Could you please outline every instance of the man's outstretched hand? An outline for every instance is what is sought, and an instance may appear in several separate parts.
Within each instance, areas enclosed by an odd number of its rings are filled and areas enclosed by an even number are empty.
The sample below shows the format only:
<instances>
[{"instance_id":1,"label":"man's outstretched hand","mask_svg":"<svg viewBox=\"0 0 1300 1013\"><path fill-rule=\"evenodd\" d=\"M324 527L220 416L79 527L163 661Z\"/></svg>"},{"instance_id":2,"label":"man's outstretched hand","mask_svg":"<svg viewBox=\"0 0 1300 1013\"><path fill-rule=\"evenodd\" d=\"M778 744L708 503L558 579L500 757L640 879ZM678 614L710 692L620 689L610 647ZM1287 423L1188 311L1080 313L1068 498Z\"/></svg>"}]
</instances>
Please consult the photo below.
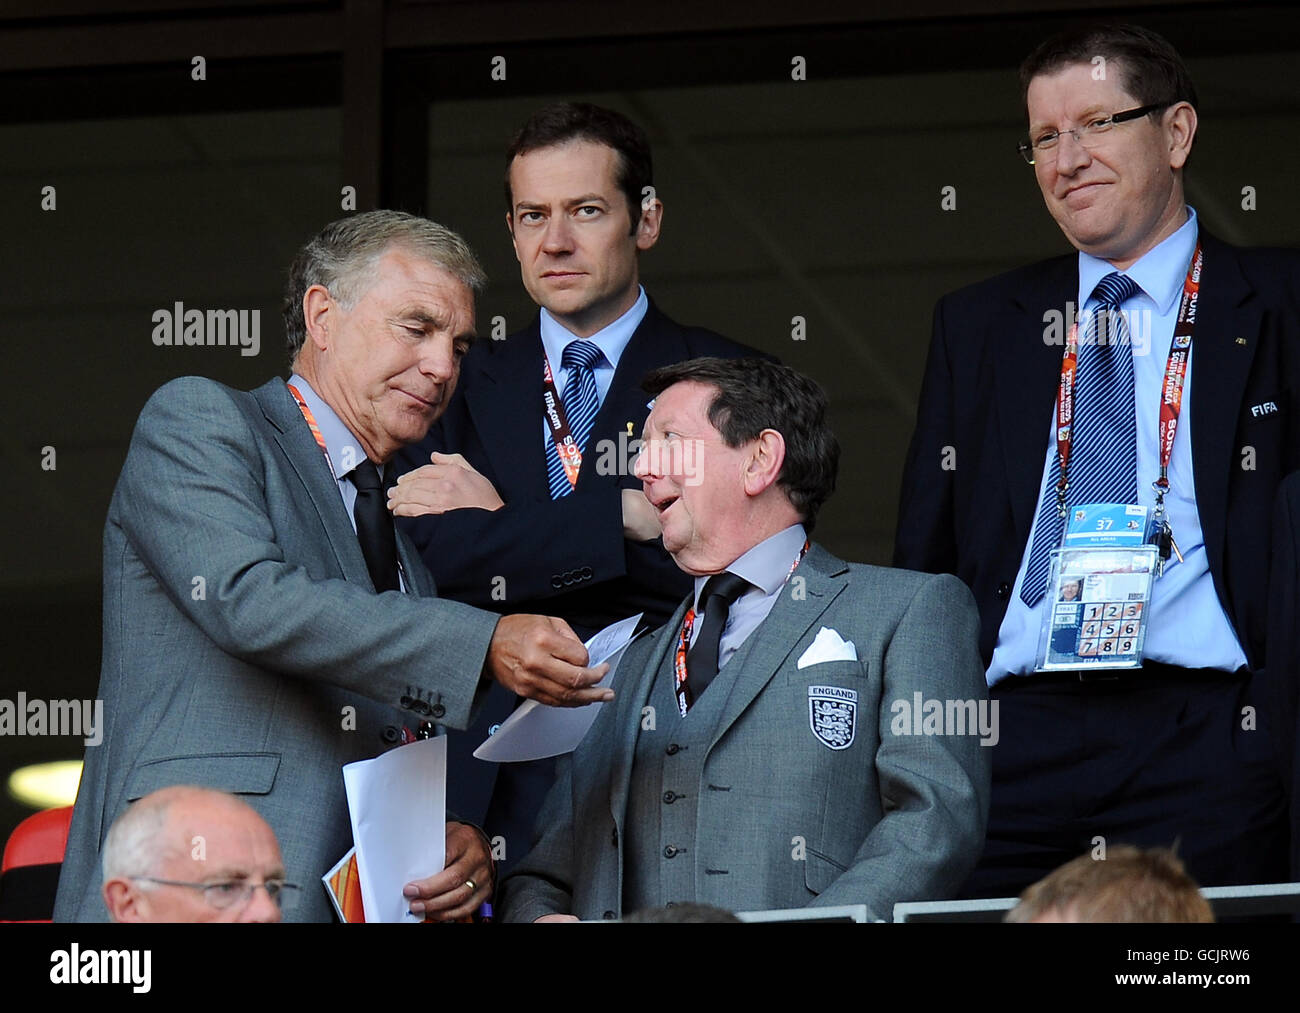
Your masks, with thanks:
<instances>
[{"instance_id":1,"label":"man's outstretched hand","mask_svg":"<svg viewBox=\"0 0 1300 1013\"><path fill-rule=\"evenodd\" d=\"M565 621L556 618L532 615L503 616L498 623L488 650L486 669L488 675L516 694L553 706L575 707L614 699L613 689L595 687L609 669L607 663L589 669L587 650Z\"/></svg>"}]
</instances>

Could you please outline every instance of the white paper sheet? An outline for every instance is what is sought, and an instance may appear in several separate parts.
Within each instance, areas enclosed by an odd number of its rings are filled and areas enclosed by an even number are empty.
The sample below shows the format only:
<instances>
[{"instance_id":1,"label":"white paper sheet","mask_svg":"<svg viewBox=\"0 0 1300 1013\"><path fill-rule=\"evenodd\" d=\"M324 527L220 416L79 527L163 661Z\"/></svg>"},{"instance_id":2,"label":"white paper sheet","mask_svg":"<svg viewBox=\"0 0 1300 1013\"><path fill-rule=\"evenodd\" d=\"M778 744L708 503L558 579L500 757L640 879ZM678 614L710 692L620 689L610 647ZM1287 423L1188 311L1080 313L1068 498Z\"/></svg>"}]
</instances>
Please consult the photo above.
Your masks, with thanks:
<instances>
[{"instance_id":1,"label":"white paper sheet","mask_svg":"<svg viewBox=\"0 0 1300 1013\"><path fill-rule=\"evenodd\" d=\"M423 922L423 917L409 913L409 901L401 892L407 883L442 872L445 862L446 738L440 736L403 745L372 759L346 764L343 769L366 922Z\"/></svg>"},{"instance_id":2,"label":"white paper sheet","mask_svg":"<svg viewBox=\"0 0 1300 1013\"><path fill-rule=\"evenodd\" d=\"M551 707L529 699L515 710L496 732L481 744L472 754L477 758L494 762L519 762L561 755L576 748L596 718L602 702L576 708ZM586 642L591 667L609 661L610 670L598 685L609 686L624 651L634 638L633 634L643 614L638 614L601 630Z\"/></svg>"}]
</instances>

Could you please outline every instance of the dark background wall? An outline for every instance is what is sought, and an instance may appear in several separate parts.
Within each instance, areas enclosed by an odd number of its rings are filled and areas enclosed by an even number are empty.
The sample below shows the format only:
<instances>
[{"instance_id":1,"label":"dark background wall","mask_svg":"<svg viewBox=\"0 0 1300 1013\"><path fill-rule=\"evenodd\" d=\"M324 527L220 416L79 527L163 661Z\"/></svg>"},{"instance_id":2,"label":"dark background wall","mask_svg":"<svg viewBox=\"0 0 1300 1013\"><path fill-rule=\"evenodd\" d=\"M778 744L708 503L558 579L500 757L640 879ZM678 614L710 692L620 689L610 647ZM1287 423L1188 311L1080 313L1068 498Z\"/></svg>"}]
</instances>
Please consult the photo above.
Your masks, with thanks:
<instances>
[{"instance_id":1,"label":"dark background wall","mask_svg":"<svg viewBox=\"0 0 1300 1013\"><path fill-rule=\"evenodd\" d=\"M1202 94L1201 125L1187 188L1205 226L1234 243L1296 246L1300 239L1295 160L1300 148L1297 18L1286 3L883 2L719 3L437 2L297 2L226 4L149 0L100 5L84 0L8 0L0 17L0 198L6 228L0 254L0 342L5 370L0 497L0 602L4 610L0 697L92 698L98 681L101 525L136 415L151 391L173 376L198 373L247 388L286 368L278 295L294 249L341 210L341 187L357 187L357 207L392 206L428 214L467 235L493 279L479 310L481 330L499 315L512 331L532 317L503 224L502 153L511 131L542 102L567 97L614 105L645 125L655 145L657 190L666 207L664 239L642 260L645 286L670 315L758 345L825 385L844 452L840 491L825 511L818 536L850 559L889 561L898 487L935 300L950 289L1067 248L1014 146L1024 126L1014 68L1032 45L1071 19L1132 19L1164 33L1187 57ZM156 348L151 314L178 301L189 307L261 310L261 353L247 357L230 348ZM78 739L0 736L0 778L22 762L81 757ZM28 812L0 792L0 836ZM57 210L41 210L44 186L55 186ZM941 189L955 187L956 210L941 210ZM206 58L206 80L192 79L192 57ZM806 340L792 341L792 318L805 318ZM1245 186L1255 187L1257 211L1241 208ZM807 80L792 80L793 58L804 57ZM41 469L44 447L55 447L56 469ZM504 57L505 80L493 79L494 57Z\"/></svg>"}]
</instances>

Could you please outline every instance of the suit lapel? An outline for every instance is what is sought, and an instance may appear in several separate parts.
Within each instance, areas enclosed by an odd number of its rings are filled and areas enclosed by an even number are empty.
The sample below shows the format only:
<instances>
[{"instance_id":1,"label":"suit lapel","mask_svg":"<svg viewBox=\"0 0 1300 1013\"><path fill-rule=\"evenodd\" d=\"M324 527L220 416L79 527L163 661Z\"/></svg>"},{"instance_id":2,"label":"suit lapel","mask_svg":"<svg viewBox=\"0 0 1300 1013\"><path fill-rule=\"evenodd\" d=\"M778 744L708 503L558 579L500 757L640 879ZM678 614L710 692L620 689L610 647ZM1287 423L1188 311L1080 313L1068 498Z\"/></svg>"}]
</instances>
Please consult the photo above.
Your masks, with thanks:
<instances>
[{"instance_id":1,"label":"suit lapel","mask_svg":"<svg viewBox=\"0 0 1300 1013\"><path fill-rule=\"evenodd\" d=\"M1063 315L1077 296L1077 256L1067 256L1049 262L1041 276L1030 280L1022 291L1013 294L999 334L990 335L990 343L998 350L994 356L997 392L996 400L1011 506L1020 545L1027 541L1037 509L1044 457L1044 436L1055 405L1064 343L1049 343L1044 339L1048 325L1043 315L1052 309ZM1069 329L1068 318L1061 325L1062 340Z\"/></svg>"},{"instance_id":2,"label":"suit lapel","mask_svg":"<svg viewBox=\"0 0 1300 1013\"><path fill-rule=\"evenodd\" d=\"M739 664L740 668L709 747L710 751L784 665L796 646L848 583L848 565L817 545L813 545L790 581L803 577L804 594L796 599L790 582L780 591L770 612L728 664Z\"/></svg>"},{"instance_id":3,"label":"suit lapel","mask_svg":"<svg viewBox=\"0 0 1300 1013\"><path fill-rule=\"evenodd\" d=\"M481 367L477 382L466 386L465 393L468 409L495 474L525 489L548 489L542 427L543 393L542 368L543 349L540 336L540 322L535 318L530 327L506 338Z\"/></svg>"},{"instance_id":4,"label":"suit lapel","mask_svg":"<svg viewBox=\"0 0 1300 1013\"><path fill-rule=\"evenodd\" d=\"M339 569L348 581L373 587L356 535L350 524L330 468L285 383L277 378L251 392L274 431L274 437L288 463L298 476L312 501Z\"/></svg>"},{"instance_id":5,"label":"suit lapel","mask_svg":"<svg viewBox=\"0 0 1300 1013\"><path fill-rule=\"evenodd\" d=\"M1204 255L1202 285L1198 299L1192 354L1191 437L1197 510L1212 574L1221 574L1226 534L1227 496L1238 451L1236 447L1240 410L1261 327L1262 306L1243 274L1234 250L1201 231Z\"/></svg>"}]
</instances>

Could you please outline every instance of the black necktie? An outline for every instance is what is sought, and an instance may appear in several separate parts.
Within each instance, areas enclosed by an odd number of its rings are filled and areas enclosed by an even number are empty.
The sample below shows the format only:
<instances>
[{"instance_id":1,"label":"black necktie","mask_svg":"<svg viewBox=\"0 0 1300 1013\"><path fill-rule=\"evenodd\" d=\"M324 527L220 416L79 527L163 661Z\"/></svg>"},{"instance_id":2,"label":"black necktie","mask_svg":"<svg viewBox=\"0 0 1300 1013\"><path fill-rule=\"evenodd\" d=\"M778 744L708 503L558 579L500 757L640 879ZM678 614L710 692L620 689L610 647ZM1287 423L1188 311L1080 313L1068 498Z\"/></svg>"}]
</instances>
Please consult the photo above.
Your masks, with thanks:
<instances>
[{"instance_id":1,"label":"black necktie","mask_svg":"<svg viewBox=\"0 0 1300 1013\"><path fill-rule=\"evenodd\" d=\"M726 572L709 577L700 596L703 604L703 621L699 634L687 655L687 686L692 704L698 700L716 675L718 670L720 639L728 618L731 605L753 585L735 574Z\"/></svg>"},{"instance_id":2,"label":"black necktie","mask_svg":"<svg viewBox=\"0 0 1300 1013\"><path fill-rule=\"evenodd\" d=\"M353 512L358 537L371 578L377 592L399 589L395 534L393 520L387 508L386 495L375 464L365 459L347 475L358 491Z\"/></svg>"}]
</instances>

